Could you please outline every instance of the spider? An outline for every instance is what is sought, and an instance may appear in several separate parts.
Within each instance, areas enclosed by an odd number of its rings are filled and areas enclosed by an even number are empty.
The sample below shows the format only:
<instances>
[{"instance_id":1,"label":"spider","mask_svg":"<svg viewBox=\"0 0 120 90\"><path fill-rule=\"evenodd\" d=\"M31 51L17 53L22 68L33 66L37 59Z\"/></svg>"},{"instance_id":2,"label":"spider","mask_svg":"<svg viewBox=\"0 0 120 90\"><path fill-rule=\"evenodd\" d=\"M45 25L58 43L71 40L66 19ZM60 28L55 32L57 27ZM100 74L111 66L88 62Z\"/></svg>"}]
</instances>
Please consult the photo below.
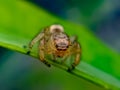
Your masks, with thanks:
<instances>
[{"instance_id":1,"label":"spider","mask_svg":"<svg viewBox=\"0 0 120 90\"><path fill-rule=\"evenodd\" d=\"M40 33L34 38L33 39L30 43L29 46L30 50L31 50L34 44L39 41L40 42L39 45L39 55L40 61L41 61L45 64L50 67L50 65L46 60L45 55L47 54L52 56L52 60L55 61L58 59L56 58L62 58L64 59L60 61L63 63L66 59L66 58L71 57L69 56L74 55L74 61L73 61L68 69L68 71L70 71L76 67L74 66L77 66L79 64L81 55L81 47L79 43L77 41L77 37L75 36L69 37L64 31L64 29L62 25L56 24L52 24L54 25L51 25L47 27L44 28L41 33Z\"/></svg>"}]
</instances>

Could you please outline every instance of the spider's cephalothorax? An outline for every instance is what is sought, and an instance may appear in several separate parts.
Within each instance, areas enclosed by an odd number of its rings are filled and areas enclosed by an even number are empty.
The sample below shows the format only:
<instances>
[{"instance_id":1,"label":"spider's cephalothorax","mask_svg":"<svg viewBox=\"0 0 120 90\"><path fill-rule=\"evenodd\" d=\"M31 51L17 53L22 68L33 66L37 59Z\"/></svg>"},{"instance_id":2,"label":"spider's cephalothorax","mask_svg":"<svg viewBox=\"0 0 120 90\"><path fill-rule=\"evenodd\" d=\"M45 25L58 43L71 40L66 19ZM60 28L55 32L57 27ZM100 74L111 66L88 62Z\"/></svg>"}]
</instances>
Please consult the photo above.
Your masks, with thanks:
<instances>
[{"instance_id":1,"label":"spider's cephalothorax","mask_svg":"<svg viewBox=\"0 0 120 90\"><path fill-rule=\"evenodd\" d=\"M63 26L57 24L53 24L55 25L52 25L48 27L44 28L44 30L33 39L29 45L29 46L31 49L33 45L38 41L40 41L39 50L39 52L40 60L46 64L46 65L50 66L50 64L45 60L45 56L43 55L48 54L49 54L53 56L54 57L53 59L54 61L57 57L61 58L65 58L70 56L73 55L75 56L75 60L74 61L71 65L68 70L70 70L74 68L75 66L79 64L81 52L81 48L79 44L76 39L76 37L69 37L64 31L64 30ZM62 62L65 61L64 59Z\"/></svg>"},{"instance_id":2,"label":"spider's cephalothorax","mask_svg":"<svg viewBox=\"0 0 120 90\"><path fill-rule=\"evenodd\" d=\"M64 51L65 52L69 47L70 43L69 39L67 35L63 33L59 33L61 34L57 34L53 35L54 44L58 52L60 52Z\"/></svg>"}]
</instances>

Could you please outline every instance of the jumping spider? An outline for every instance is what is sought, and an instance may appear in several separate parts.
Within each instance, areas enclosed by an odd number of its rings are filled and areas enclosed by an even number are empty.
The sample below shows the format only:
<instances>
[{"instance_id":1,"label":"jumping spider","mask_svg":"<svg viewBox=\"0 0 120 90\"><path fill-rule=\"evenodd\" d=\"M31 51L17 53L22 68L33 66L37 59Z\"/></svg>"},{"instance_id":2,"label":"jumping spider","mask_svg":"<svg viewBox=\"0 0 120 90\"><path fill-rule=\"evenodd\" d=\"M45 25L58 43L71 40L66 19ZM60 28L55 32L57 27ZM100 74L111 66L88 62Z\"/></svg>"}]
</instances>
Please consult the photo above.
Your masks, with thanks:
<instances>
[{"instance_id":1,"label":"jumping spider","mask_svg":"<svg viewBox=\"0 0 120 90\"><path fill-rule=\"evenodd\" d=\"M60 62L64 62L66 59L67 58L72 55L74 55L75 58L74 61L68 69L69 71L75 68L75 66L79 64L81 55L81 49L80 45L77 41L77 38L75 36L71 37L68 36L64 31L64 29L62 25L56 24L54 24L48 27L45 27L41 33L40 33L30 42L29 47L31 50L33 46L36 42L40 41L39 48L39 55L40 61L41 61L45 64L50 67L50 64L46 61L45 57L45 53L46 54L52 55L54 62L56 59L57 58L62 58L64 59Z\"/></svg>"}]
</instances>

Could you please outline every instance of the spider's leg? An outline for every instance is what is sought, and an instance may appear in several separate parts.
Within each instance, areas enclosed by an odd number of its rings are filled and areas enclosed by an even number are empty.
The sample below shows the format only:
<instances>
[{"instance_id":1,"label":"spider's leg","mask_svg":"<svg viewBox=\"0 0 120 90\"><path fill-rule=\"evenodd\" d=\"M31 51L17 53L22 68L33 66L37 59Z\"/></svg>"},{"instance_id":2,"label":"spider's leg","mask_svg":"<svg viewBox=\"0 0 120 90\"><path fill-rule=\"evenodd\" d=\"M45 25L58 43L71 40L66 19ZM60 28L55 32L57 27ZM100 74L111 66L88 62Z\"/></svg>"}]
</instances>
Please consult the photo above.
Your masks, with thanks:
<instances>
[{"instance_id":1,"label":"spider's leg","mask_svg":"<svg viewBox=\"0 0 120 90\"><path fill-rule=\"evenodd\" d=\"M69 55L65 55L62 59L61 64L62 64L69 58L67 57L71 57Z\"/></svg>"},{"instance_id":2,"label":"spider's leg","mask_svg":"<svg viewBox=\"0 0 120 90\"><path fill-rule=\"evenodd\" d=\"M45 49L44 44L41 39L42 44L41 42L39 48L39 57L41 62L42 62L49 67L52 66L45 60L45 56L44 53L45 53L44 49Z\"/></svg>"},{"instance_id":3,"label":"spider's leg","mask_svg":"<svg viewBox=\"0 0 120 90\"><path fill-rule=\"evenodd\" d=\"M70 36L70 40L72 47L76 41L77 43L77 36L72 36L71 38Z\"/></svg>"},{"instance_id":4,"label":"spider's leg","mask_svg":"<svg viewBox=\"0 0 120 90\"><path fill-rule=\"evenodd\" d=\"M29 54L30 53L33 46L33 45L44 37L44 33L42 32L40 33L34 38L33 39L29 44L29 51L28 49L27 54Z\"/></svg>"},{"instance_id":5,"label":"spider's leg","mask_svg":"<svg viewBox=\"0 0 120 90\"><path fill-rule=\"evenodd\" d=\"M40 33L34 38L33 39L30 43L29 46L30 49L32 49L33 45L44 37L44 33L42 32Z\"/></svg>"},{"instance_id":6,"label":"spider's leg","mask_svg":"<svg viewBox=\"0 0 120 90\"><path fill-rule=\"evenodd\" d=\"M79 43L77 43L75 38L72 38L74 39L70 39L74 41L70 43L72 43L72 47L71 51L73 51L72 55L73 53L75 56L74 62L72 64L68 69L68 71L70 71L76 67L74 66L77 66L79 64L81 55L81 48Z\"/></svg>"},{"instance_id":7,"label":"spider's leg","mask_svg":"<svg viewBox=\"0 0 120 90\"><path fill-rule=\"evenodd\" d=\"M56 62L57 57L55 56L57 55L52 54L51 56L53 61Z\"/></svg>"}]
</instances>

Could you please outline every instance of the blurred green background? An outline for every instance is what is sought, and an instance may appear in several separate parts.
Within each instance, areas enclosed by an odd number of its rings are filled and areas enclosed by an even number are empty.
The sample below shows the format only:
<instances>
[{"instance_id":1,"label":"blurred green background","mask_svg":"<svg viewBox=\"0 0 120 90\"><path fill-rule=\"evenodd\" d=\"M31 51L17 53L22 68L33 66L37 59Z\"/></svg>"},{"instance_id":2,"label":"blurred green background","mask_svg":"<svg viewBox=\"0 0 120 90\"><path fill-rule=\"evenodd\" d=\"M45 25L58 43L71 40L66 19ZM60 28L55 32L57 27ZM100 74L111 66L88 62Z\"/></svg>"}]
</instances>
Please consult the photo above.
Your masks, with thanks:
<instances>
[{"instance_id":1,"label":"blurred green background","mask_svg":"<svg viewBox=\"0 0 120 90\"><path fill-rule=\"evenodd\" d=\"M119 54L120 50L120 24L119 26L120 20L120 11L119 0L30 0L22 3L26 3L31 3L38 7L38 10L42 8L44 10L45 10L50 13L54 16L70 22L75 23L78 25L82 25L89 29L90 30L86 32L90 34L92 33L93 37L99 38L99 39L96 43L100 41L101 41L100 45L106 45L111 51L107 49L108 51L103 51L105 52L110 52L112 51L111 55L114 54ZM93 83L92 83L81 78L76 77L72 75L55 67L49 68L48 68L37 60L26 55L25 55L15 52L9 50L1 47L0 50L0 90L104 90L104 88L98 86ZM27 16L27 18L31 19L29 20L34 22L31 23L37 22L35 20L27 15L22 14L18 11L17 12L15 7L17 1L12 0L10 1L4 1L0 0L0 28L1 30L0 35L2 38L2 30L5 26L6 31L3 31L9 36L10 29L15 33L19 35L20 32L16 31L16 28L20 29L25 28L26 25L22 19L18 17L18 14L20 15L24 15L25 20ZM112 56L111 56L100 54L102 55L95 54L96 57L93 58L92 54L88 53L85 52L84 57L84 61L105 72L120 80L120 69L119 71L120 58L116 57L112 58ZM101 48L99 49L99 51L93 49L94 50L90 52L99 52L103 53L100 50L105 48ZM21 3L21 7L25 10L27 10L25 6ZM90 48L94 48L94 47L92 43L88 45ZM27 30L23 33L27 34L29 30ZM10 18L14 16L14 20ZM31 11L31 15L33 13L32 9ZM14 14L11 12L15 10ZM44 25L46 22L43 21ZM113 56L117 56L118 55L113 55ZM19 9L21 8L17 9L17 10L21 10ZM100 57L101 55L101 58L97 58ZM24 25L22 23L23 21ZM49 23L49 18L48 21ZM13 26L15 27L10 27ZM87 42L89 41L84 41ZM88 50L87 48L86 51ZM92 59L94 60L89 60Z\"/></svg>"}]
</instances>

